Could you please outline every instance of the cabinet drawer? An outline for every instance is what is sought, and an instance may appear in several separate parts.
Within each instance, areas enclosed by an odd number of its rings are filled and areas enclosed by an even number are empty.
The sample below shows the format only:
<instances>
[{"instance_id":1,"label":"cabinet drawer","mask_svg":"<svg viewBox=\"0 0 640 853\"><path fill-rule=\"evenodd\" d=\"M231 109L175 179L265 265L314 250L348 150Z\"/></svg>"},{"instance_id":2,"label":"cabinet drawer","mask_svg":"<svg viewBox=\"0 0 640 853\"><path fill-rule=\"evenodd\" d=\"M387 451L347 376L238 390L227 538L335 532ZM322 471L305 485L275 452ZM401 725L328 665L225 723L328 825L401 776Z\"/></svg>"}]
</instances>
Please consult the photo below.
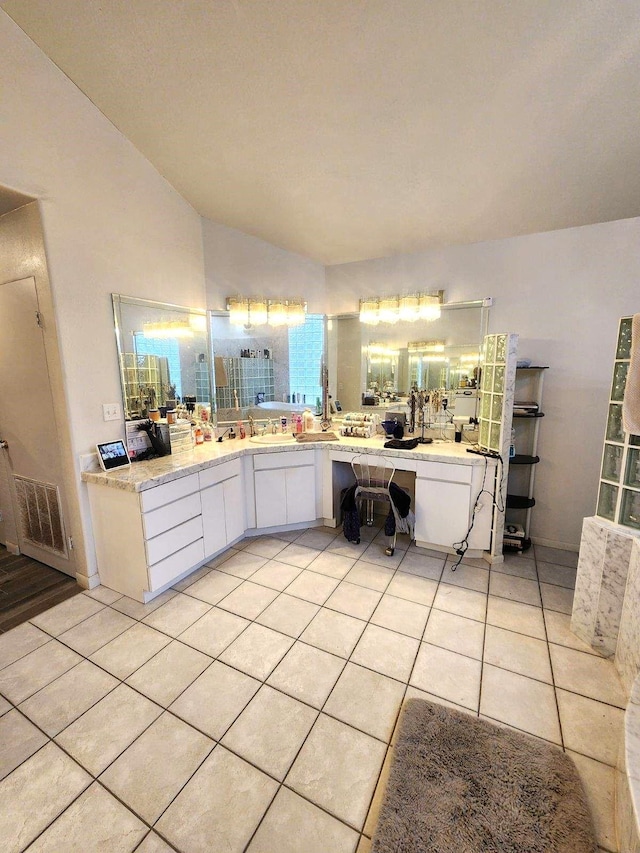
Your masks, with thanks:
<instances>
[{"instance_id":1,"label":"cabinet drawer","mask_svg":"<svg viewBox=\"0 0 640 853\"><path fill-rule=\"evenodd\" d=\"M204 559L204 548L202 539L198 539L179 551L150 567L148 571L149 577L149 591L154 591L171 582L181 574L201 564Z\"/></svg>"},{"instance_id":2,"label":"cabinet drawer","mask_svg":"<svg viewBox=\"0 0 640 853\"><path fill-rule=\"evenodd\" d=\"M195 473L145 491L140 493L140 499L142 511L145 512L152 510L193 493L199 491L199 485L198 474Z\"/></svg>"},{"instance_id":3,"label":"cabinet drawer","mask_svg":"<svg viewBox=\"0 0 640 853\"><path fill-rule=\"evenodd\" d=\"M438 480L448 482L470 484L472 480L473 466L469 465L430 461L425 462L419 461L417 469L417 477L420 478Z\"/></svg>"},{"instance_id":4,"label":"cabinet drawer","mask_svg":"<svg viewBox=\"0 0 640 853\"><path fill-rule=\"evenodd\" d=\"M183 548L197 539L202 539L203 535L202 520L201 515L198 516L151 539L146 542L148 564L152 565Z\"/></svg>"},{"instance_id":5,"label":"cabinet drawer","mask_svg":"<svg viewBox=\"0 0 640 853\"><path fill-rule=\"evenodd\" d=\"M199 472L199 480L200 488L203 489L221 482L234 476L239 476L241 472L242 468L240 459L235 459L212 467Z\"/></svg>"},{"instance_id":6,"label":"cabinet drawer","mask_svg":"<svg viewBox=\"0 0 640 853\"><path fill-rule=\"evenodd\" d=\"M271 469L315 465L315 450L300 451L269 453L259 454L254 456L254 471Z\"/></svg>"},{"instance_id":7,"label":"cabinet drawer","mask_svg":"<svg viewBox=\"0 0 640 853\"><path fill-rule=\"evenodd\" d=\"M201 514L201 501L198 492L178 500L142 515L145 534L145 539L151 539Z\"/></svg>"}]
</instances>

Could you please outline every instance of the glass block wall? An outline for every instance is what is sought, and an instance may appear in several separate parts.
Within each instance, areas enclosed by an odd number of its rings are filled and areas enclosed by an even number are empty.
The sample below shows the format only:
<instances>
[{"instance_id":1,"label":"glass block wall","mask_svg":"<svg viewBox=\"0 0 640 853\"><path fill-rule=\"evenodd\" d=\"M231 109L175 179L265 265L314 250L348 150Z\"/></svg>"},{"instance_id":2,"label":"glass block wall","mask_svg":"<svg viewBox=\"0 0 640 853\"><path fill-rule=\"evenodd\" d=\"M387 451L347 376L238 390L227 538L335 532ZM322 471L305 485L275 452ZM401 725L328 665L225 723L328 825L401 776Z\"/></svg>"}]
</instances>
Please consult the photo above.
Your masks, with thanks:
<instances>
[{"instance_id":1,"label":"glass block wall","mask_svg":"<svg viewBox=\"0 0 640 853\"><path fill-rule=\"evenodd\" d=\"M322 393L320 371L323 358L324 338L324 315L307 315L306 319L304 324L289 329L289 381L290 393L292 402L302 402L315 408L316 401L322 399Z\"/></svg>"},{"instance_id":2,"label":"glass block wall","mask_svg":"<svg viewBox=\"0 0 640 853\"><path fill-rule=\"evenodd\" d=\"M610 397L602 461L597 510L596 514L605 519L640 531L640 436L624 433L622 426L622 405L630 361L632 317L625 317L620 320Z\"/></svg>"},{"instance_id":3,"label":"glass block wall","mask_svg":"<svg viewBox=\"0 0 640 853\"><path fill-rule=\"evenodd\" d=\"M176 389L176 396L182 396L181 374L180 363L180 348L177 340L169 338L152 338L146 337L141 333L135 333L135 349L139 355L159 356L167 359L170 378Z\"/></svg>"},{"instance_id":4,"label":"glass block wall","mask_svg":"<svg viewBox=\"0 0 640 853\"><path fill-rule=\"evenodd\" d=\"M259 394L263 395L262 401L274 401L274 368L272 359L258 358L246 358L224 357L224 363L228 379L228 386L216 386L216 404L219 409L236 408L236 399L239 407L249 407L257 404Z\"/></svg>"},{"instance_id":5,"label":"glass block wall","mask_svg":"<svg viewBox=\"0 0 640 853\"><path fill-rule=\"evenodd\" d=\"M501 434L505 399L505 376L507 356L507 334L487 335L484 340L482 365L479 443L481 447L498 453L502 453L502 438Z\"/></svg>"}]
</instances>

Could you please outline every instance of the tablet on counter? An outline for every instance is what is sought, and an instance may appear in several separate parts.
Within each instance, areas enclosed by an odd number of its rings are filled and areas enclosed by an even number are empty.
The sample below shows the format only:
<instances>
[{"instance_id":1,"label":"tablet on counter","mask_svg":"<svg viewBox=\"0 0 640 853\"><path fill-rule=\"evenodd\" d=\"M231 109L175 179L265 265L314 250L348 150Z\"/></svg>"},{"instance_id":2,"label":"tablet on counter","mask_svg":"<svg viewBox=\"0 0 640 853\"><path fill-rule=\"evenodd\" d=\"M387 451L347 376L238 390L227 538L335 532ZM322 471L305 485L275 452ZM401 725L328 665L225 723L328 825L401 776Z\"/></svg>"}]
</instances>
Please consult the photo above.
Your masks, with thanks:
<instances>
[{"instance_id":1,"label":"tablet on counter","mask_svg":"<svg viewBox=\"0 0 640 853\"><path fill-rule=\"evenodd\" d=\"M101 467L106 471L110 471L118 468L130 466L131 463L129 457L128 452L122 439L109 442L96 444L99 459Z\"/></svg>"}]
</instances>

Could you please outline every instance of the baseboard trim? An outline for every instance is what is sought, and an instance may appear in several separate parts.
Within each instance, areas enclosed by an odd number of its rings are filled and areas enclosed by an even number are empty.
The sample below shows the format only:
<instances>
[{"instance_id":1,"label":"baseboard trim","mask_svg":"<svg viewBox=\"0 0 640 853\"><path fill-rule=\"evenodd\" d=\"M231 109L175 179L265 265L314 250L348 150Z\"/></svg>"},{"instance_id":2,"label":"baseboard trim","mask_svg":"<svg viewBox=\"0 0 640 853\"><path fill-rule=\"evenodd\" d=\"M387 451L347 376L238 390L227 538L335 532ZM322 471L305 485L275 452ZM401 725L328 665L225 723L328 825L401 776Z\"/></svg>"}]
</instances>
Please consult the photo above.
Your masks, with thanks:
<instances>
[{"instance_id":1,"label":"baseboard trim","mask_svg":"<svg viewBox=\"0 0 640 853\"><path fill-rule=\"evenodd\" d=\"M531 537L533 545L537 544L542 546L555 548L559 550L579 552L580 548L580 543L569 543L537 537Z\"/></svg>"}]
</instances>

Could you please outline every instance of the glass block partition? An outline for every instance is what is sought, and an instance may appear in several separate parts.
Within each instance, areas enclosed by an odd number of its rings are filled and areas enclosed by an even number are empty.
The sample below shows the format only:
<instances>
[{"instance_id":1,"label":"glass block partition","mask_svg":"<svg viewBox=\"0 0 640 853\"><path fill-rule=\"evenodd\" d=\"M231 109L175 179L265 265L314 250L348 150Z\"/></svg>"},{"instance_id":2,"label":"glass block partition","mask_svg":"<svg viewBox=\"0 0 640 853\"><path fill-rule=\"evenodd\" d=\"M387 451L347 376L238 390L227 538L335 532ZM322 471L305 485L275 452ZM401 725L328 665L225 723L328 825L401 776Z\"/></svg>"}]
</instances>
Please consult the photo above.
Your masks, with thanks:
<instances>
[{"instance_id":1,"label":"glass block partition","mask_svg":"<svg viewBox=\"0 0 640 853\"><path fill-rule=\"evenodd\" d=\"M255 406L258 394L265 395L261 398L266 402L274 400L274 368L273 359L224 357L224 364L228 379L228 386L216 386L216 403L218 408L235 408L236 404L240 407Z\"/></svg>"},{"instance_id":2,"label":"glass block partition","mask_svg":"<svg viewBox=\"0 0 640 853\"><path fill-rule=\"evenodd\" d=\"M479 443L481 447L502 454L502 429L504 409L505 377L507 354L507 334L489 335L484 338L480 403L480 420Z\"/></svg>"},{"instance_id":3,"label":"glass block partition","mask_svg":"<svg viewBox=\"0 0 640 853\"><path fill-rule=\"evenodd\" d=\"M506 504L508 469L508 457L512 423L517 355L518 334L511 333L487 335L484 339L482 351L482 373L480 389L479 444L480 449L499 455L502 460L498 468L497 498L493 517L491 555L502 555L504 523L504 508Z\"/></svg>"},{"instance_id":4,"label":"glass block partition","mask_svg":"<svg viewBox=\"0 0 640 853\"><path fill-rule=\"evenodd\" d=\"M625 317L620 319L602 460L597 511L597 516L633 529L640 530L640 435L633 435L624 432L622 426L622 405L630 361L632 317Z\"/></svg>"}]
</instances>

